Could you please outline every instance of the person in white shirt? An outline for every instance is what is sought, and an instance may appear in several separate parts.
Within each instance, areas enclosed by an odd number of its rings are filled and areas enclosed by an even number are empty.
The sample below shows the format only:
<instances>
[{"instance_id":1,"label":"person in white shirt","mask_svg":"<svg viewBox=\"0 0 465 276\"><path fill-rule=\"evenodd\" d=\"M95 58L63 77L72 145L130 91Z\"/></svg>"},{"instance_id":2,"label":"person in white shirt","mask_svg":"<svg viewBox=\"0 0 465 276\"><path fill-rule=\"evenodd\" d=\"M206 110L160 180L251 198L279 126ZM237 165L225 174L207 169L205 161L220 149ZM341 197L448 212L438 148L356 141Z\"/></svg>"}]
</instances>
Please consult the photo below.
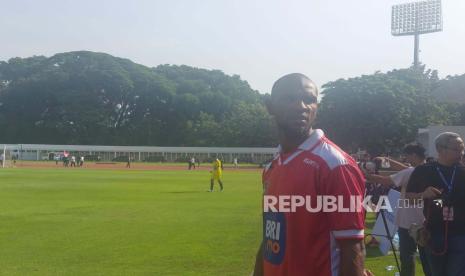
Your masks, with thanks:
<instances>
[{"instance_id":1,"label":"person in white shirt","mask_svg":"<svg viewBox=\"0 0 465 276\"><path fill-rule=\"evenodd\" d=\"M195 163L195 159L193 156L190 161L192 165L193 169L195 169L196 168Z\"/></svg>"},{"instance_id":2,"label":"person in white shirt","mask_svg":"<svg viewBox=\"0 0 465 276\"><path fill-rule=\"evenodd\" d=\"M75 156L71 156L71 162L70 166L72 167L76 167L76 157Z\"/></svg>"},{"instance_id":3,"label":"person in white shirt","mask_svg":"<svg viewBox=\"0 0 465 276\"><path fill-rule=\"evenodd\" d=\"M391 159L380 157L387 160L397 168L401 170L394 174L387 176L371 174L365 175L368 181L379 183L384 185L400 187L401 191L401 200L398 202L406 206L398 206L398 209L395 223L399 228L398 233L399 237L400 251L401 269L400 276L408 276L415 275L415 254L418 248L423 269L426 276L432 275L430 265L426 256L425 249L417 245L415 241L409 234L409 230L412 224L422 225L425 219L423 213L423 208L417 204L410 206L405 199L406 188L412 173L416 167L425 163L425 149L421 144L413 143L405 146L403 151L407 160L412 166L410 167L404 165Z\"/></svg>"},{"instance_id":4,"label":"person in white shirt","mask_svg":"<svg viewBox=\"0 0 465 276\"><path fill-rule=\"evenodd\" d=\"M189 161L188 162L188 168L189 170L194 169L196 168L195 163L195 157L191 157Z\"/></svg>"}]
</instances>

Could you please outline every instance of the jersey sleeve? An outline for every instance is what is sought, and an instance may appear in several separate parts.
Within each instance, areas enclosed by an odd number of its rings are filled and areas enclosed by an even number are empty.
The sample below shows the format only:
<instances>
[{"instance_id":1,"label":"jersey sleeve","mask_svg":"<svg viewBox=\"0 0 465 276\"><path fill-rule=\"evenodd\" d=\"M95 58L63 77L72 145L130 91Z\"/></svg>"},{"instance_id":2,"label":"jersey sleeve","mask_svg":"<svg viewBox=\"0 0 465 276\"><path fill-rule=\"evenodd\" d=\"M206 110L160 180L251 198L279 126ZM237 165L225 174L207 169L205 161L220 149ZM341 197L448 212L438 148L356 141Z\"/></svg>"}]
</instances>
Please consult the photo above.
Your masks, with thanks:
<instances>
[{"instance_id":1,"label":"jersey sleeve","mask_svg":"<svg viewBox=\"0 0 465 276\"><path fill-rule=\"evenodd\" d=\"M359 169L355 165L349 164L345 164L336 167L328 172L327 180L324 184L325 190L323 194L336 197L338 202L338 207L335 212L326 212L330 225L330 230L336 239L364 239L364 225L365 213L364 209L360 207L363 200L365 189L365 181L363 176ZM349 208L352 206L357 206L360 208ZM340 205L345 208L339 208Z\"/></svg>"}]
</instances>

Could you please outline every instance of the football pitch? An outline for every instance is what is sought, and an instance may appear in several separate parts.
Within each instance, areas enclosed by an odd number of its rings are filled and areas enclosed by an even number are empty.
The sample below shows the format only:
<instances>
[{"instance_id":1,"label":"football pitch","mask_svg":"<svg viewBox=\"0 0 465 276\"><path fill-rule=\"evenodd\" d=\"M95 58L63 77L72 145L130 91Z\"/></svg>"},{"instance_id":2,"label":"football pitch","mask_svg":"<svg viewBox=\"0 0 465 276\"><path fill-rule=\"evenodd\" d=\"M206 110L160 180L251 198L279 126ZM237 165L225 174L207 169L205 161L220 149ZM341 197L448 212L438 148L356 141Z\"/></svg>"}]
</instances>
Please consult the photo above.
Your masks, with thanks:
<instances>
[{"instance_id":1,"label":"football pitch","mask_svg":"<svg viewBox=\"0 0 465 276\"><path fill-rule=\"evenodd\" d=\"M209 187L209 171L144 171L122 170L90 170L85 168L51 169L28 169L15 168L0 170L0 275L247 275L252 269L261 234L261 189L259 171L243 172L224 171L225 192L206 193Z\"/></svg>"},{"instance_id":2,"label":"football pitch","mask_svg":"<svg viewBox=\"0 0 465 276\"><path fill-rule=\"evenodd\" d=\"M214 193L208 193L209 183L209 171L169 171L88 169L84 168L50 169L13 168L0 170L0 275L249 275L252 270L256 253L261 237L261 170L224 170L225 192L219 192L216 185ZM394 275L393 271L386 272L385 266L396 264L391 256L381 256L373 249L368 251L367 266L377 275Z\"/></svg>"}]
</instances>

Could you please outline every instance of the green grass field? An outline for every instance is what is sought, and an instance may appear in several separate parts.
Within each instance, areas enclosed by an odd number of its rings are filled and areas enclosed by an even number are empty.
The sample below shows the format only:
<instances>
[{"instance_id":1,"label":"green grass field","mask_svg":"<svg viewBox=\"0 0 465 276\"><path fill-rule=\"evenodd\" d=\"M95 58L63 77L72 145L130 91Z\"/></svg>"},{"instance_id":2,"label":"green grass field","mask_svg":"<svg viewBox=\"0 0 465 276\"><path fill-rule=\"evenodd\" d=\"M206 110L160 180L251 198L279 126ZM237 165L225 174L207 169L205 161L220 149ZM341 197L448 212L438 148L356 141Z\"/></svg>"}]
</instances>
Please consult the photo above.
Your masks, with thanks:
<instances>
[{"instance_id":1,"label":"green grass field","mask_svg":"<svg viewBox=\"0 0 465 276\"><path fill-rule=\"evenodd\" d=\"M225 192L207 193L210 175L205 171L152 171L69 169L15 169L0 169L0 275L249 275L252 269L255 255L261 236L261 188L259 171L224 171ZM369 249L367 259L367 266L377 275L395 275L383 269L388 265L395 265L392 256L379 256L376 249Z\"/></svg>"}]
</instances>

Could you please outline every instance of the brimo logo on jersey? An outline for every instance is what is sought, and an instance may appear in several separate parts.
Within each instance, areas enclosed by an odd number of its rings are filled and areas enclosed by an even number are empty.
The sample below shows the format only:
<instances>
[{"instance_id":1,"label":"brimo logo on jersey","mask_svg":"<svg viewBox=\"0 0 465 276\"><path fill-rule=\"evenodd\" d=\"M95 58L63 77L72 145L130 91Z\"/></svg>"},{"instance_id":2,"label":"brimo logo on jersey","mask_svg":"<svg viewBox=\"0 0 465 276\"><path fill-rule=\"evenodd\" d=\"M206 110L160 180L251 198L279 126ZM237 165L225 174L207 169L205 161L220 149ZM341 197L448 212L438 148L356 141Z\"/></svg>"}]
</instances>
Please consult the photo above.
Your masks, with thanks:
<instances>
[{"instance_id":1,"label":"brimo logo on jersey","mask_svg":"<svg viewBox=\"0 0 465 276\"><path fill-rule=\"evenodd\" d=\"M264 236L264 242L263 246L264 254L264 258L271 263L276 264L280 264L283 260L285 252L286 242L286 222L285 217L283 213L277 213L269 212L263 214L264 222L263 220L265 232L263 232Z\"/></svg>"},{"instance_id":2,"label":"brimo logo on jersey","mask_svg":"<svg viewBox=\"0 0 465 276\"><path fill-rule=\"evenodd\" d=\"M372 196L370 195L366 196L362 201L362 196L350 196L349 198L341 196L325 195L313 197L309 196L292 195L282 195L278 196L264 195L264 212L279 212L283 213L290 212L296 212L298 208L304 208L309 212L313 213L322 212L340 212L344 213L355 212L361 212L362 208L369 212L378 212L381 210L386 210L391 213L393 210L387 196L380 196L378 201L374 208L371 202ZM422 207L422 202L418 202L419 207Z\"/></svg>"}]
</instances>

